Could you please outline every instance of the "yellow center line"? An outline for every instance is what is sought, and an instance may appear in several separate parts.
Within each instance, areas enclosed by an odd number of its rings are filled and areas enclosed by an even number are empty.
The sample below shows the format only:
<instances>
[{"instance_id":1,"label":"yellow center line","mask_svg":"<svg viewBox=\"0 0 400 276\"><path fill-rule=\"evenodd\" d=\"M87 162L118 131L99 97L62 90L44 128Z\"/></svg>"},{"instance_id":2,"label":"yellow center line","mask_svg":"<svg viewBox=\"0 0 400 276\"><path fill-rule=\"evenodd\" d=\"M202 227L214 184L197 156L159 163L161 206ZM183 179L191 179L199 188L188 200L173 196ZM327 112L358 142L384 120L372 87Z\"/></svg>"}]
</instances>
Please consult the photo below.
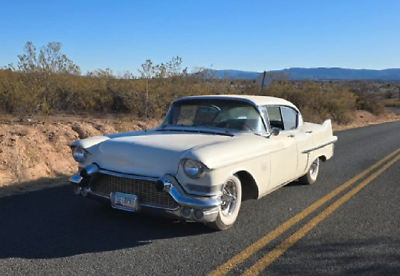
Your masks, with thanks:
<instances>
[{"instance_id":1,"label":"yellow center line","mask_svg":"<svg viewBox=\"0 0 400 276\"><path fill-rule=\"evenodd\" d=\"M369 184L381 174L394 164L400 159L400 154L398 156L389 162L384 166L367 178L344 195L332 204L301 228L262 258L258 261L251 267L242 274L242 276L253 276L257 275L266 268L279 257L287 250L303 237L311 230L331 214L338 208L359 192Z\"/></svg>"},{"instance_id":2,"label":"yellow center line","mask_svg":"<svg viewBox=\"0 0 400 276\"><path fill-rule=\"evenodd\" d=\"M269 243L277 237L286 231L321 206L344 190L380 166L395 155L400 152L400 148L399 148L393 152L380 160L376 163L340 186L311 205L299 213L282 224L271 232L254 243L208 274L208 276L222 276L227 274L233 268L247 259Z\"/></svg>"}]
</instances>

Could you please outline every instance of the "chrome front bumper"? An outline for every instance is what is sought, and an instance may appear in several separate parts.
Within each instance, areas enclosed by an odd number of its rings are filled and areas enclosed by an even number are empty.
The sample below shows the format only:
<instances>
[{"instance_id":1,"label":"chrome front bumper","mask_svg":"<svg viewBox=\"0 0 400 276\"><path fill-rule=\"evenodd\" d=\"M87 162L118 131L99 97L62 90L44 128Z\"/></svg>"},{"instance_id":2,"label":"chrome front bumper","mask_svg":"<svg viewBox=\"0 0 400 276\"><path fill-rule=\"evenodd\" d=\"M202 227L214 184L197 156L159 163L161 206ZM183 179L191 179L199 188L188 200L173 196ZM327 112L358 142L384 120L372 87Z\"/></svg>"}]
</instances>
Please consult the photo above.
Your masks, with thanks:
<instances>
[{"instance_id":1,"label":"chrome front bumper","mask_svg":"<svg viewBox=\"0 0 400 276\"><path fill-rule=\"evenodd\" d=\"M154 181L155 185L153 187L156 193L168 193L177 204L177 208L170 208L154 205L148 203L144 204L139 202L138 207L135 212L144 213L181 220L205 222L213 222L217 218L219 207L222 203L221 196L207 197L195 196L187 194L182 188L176 179L170 175L165 175L159 179L145 178L148 180ZM111 195L100 194L92 190L90 186L90 179L98 174L102 174L111 175L117 177L132 179L140 179L143 177L118 173L100 169L95 165L93 164L80 171L79 173L73 175L69 180L74 186L75 193L90 198L105 202L111 205Z\"/></svg>"}]
</instances>

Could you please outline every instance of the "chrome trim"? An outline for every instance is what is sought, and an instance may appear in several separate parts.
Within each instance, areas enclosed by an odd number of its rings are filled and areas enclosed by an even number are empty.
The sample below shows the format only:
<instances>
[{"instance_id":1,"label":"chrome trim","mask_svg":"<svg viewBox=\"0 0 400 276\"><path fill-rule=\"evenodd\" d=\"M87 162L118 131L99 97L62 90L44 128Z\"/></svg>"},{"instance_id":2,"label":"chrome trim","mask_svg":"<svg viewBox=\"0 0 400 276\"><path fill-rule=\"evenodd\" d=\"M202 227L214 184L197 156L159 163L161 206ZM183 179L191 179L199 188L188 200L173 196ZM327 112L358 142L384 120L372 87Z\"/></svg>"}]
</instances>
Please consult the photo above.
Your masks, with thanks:
<instances>
[{"instance_id":1,"label":"chrome trim","mask_svg":"<svg viewBox=\"0 0 400 276\"><path fill-rule=\"evenodd\" d=\"M80 172L80 173L82 177L86 177L96 173L97 171L98 173L99 167L97 164L91 164L87 166Z\"/></svg>"},{"instance_id":2,"label":"chrome trim","mask_svg":"<svg viewBox=\"0 0 400 276\"><path fill-rule=\"evenodd\" d=\"M83 178L81 177L79 173L73 175L69 178L69 182L71 182L73 184L79 185L81 182Z\"/></svg>"},{"instance_id":3,"label":"chrome trim","mask_svg":"<svg viewBox=\"0 0 400 276\"><path fill-rule=\"evenodd\" d=\"M161 208L156 208L152 206L140 205L140 209L135 212L158 216L179 220L186 220L181 215L181 206L174 210L169 210ZM218 215L218 207L208 210L203 210L203 214L204 214L203 218L198 221L204 223L211 222L215 221ZM111 204L110 198L102 196L97 194L89 193L87 197L88 198L108 204ZM195 221L192 216L187 220L191 220Z\"/></svg>"},{"instance_id":4,"label":"chrome trim","mask_svg":"<svg viewBox=\"0 0 400 276\"><path fill-rule=\"evenodd\" d=\"M209 170L209 168L204 164L202 162L195 159L189 158L183 158L180 160L180 164L186 176L192 179L196 179L200 178L204 176L206 170ZM185 167L186 162L189 162L187 161L192 161L196 163L198 169L198 173L195 175L189 175Z\"/></svg>"},{"instance_id":5,"label":"chrome trim","mask_svg":"<svg viewBox=\"0 0 400 276\"><path fill-rule=\"evenodd\" d=\"M85 197L90 193L91 193L91 191L90 187L85 187L81 189L81 195Z\"/></svg>"},{"instance_id":6,"label":"chrome trim","mask_svg":"<svg viewBox=\"0 0 400 276\"><path fill-rule=\"evenodd\" d=\"M180 208L179 204L176 208L169 208L165 206L161 206L144 203L139 203L137 204L141 207L144 207L156 209L172 211L178 210ZM90 194L93 195L100 197L102 197L104 199L110 200L111 202L111 195L107 196L94 192L90 190Z\"/></svg>"},{"instance_id":7,"label":"chrome trim","mask_svg":"<svg viewBox=\"0 0 400 276\"><path fill-rule=\"evenodd\" d=\"M178 206L179 207L170 209L165 207L139 203L141 208L136 212L141 212L145 210L153 212L160 212L164 214L169 214L168 216L172 214L174 218L182 219L180 212L181 207L187 207L203 211L204 217L199 221L204 222L212 222L218 217L218 209L222 202L220 195L211 197L190 195L186 193L176 179L176 178L171 175L165 175L160 178L148 177L126 174L100 169L97 173L108 174L114 176L125 178L147 180L156 182L158 180L163 182L165 187L170 188L163 191L169 193L173 200L177 202ZM90 197L110 202L110 195L107 196L95 193L89 188L87 197L90 198ZM78 172L70 178L70 182L75 185L79 185L83 179ZM193 219L191 215L190 220Z\"/></svg>"},{"instance_id":8,"label":"chrome trim","mask_svg":"<svg viewBox=\"0 0 400 276\"><path fill-rule=\"evenodd\" d=\"M79 185L74 185L74 192L76 195L80 195L82 190L82 187L78 186Z\"/></svg>"},{"instance_id":9,"label":"chrome trim","mask_svg":"<svg viewBox=\"0 0 400 276\"><path fill-rule=\"evenodd\" d=\"M221 208L221 212L224 216L228 216L232 214L234 211L236 207L237 199L237 193L235 183L230 178L226 183L224 187L222 197L221 195L222 203Z\"/></svg>"},{"instance_id":10,"label":"chrome trim","mask_svg":"<svg viewBox=\"0 0 400 276\"><path fill-rule=\"evenodd\" d=\"M286 130L278 128L281 131L278 133L276 134L273 133L273 128L275 128L271 126L269 117L267 107L277 107L280 109L281 107L285 107L290 109L296 112L296 128L292 130L298 130L299 128L299 121L301 114L297 107L283 104L266 104L261 106L260 107L260 111L262 112L263 116L262 116L264 119L267 126L267 130L269 130L269 134L272 135L276 136L280 134L279 133L289 131L292 131L290 130ZM266 114L263 112L261 111L265 110ZM266 119L264 115L268 115L266 117ZM280 112L281 115L281 110L279 110Z\"/></svg>"},{"instance_id":11,"label":"chrome trim","mask_svg":"<svg viewBox=\"0 0 400 276\"><path fill-rule=\"evenodd\" d=\"M142 207L145 207L157 209L166 210L175 211L173 210L177 210L181 207L177 206L176 208L170 208L154 205L144 203L140 203L138 204Z\"/></svg>"},{"instance_id":12,"label":"chrome trim","mask_svg":"<svg viewBox=\"0 0 400 276\"><path fill-rule=\"evenodd\" d=\"M179 205L183 206L187 206L200 209L206 209L219 206L223 203L220 197L200 197L192 196L186 193L175 178L170 175L165 175L159 179L158 178L148 177L139 176L126 174L113 172L101 169L99 173L107 174L120 177L126 178L147 180L156 182L157 180L161 180L164 184L164 186L170 186L168 192L171 196Z\"/></svg>"},{"instance_id":13,"label":"chrome trim","mask_svg":"<svg viewBox=\"0 0 400 276\"><path fill-rule=\"evenodd\" d=\"M207 196L205 197L214 196L218 196L222 194L222 189L224 185L224 184L213 185L211 186L207 186L196 184L190 183L186 183L185 188L185 189L189 195L190 194L194 196Z\"/></svg>"},{"instance_id":14,"label":"chrome trim","mask_svg":"<svg viewBox=\"0 0 400 276\"><path fill-rule=\"evenodd\" d=\"M337 140L336 136L334 139L319 146L317 146L313 148L302 151L302 154L306 154L311 152L322 148L327 146L331 144L334 144Z\"/></svg>"},{"instance_id":15,"label":"chrome trim","mask_svg":"<svg viewBox=\"0 0 400 276\"><path fill-rule=\"evenodd\" d=\"M154 182L158 180L160 178L154 177L143 176L137 175L120 173L112 171L101 169L97 172L99 173L106 174L118 177L133 179L138 179L143 180L154 181Z\"/></svg>"},{"instance_id":16,"label":"chrome trim","mask_svg":"<svg viewBox=\"0 0 400 276\"><path fill-rule=\"evenodd\" d=\"M207 209L217 207L221 205L222 201L219 196L209 197L194 196L187 194L179 184L177 180L173 176L169 175L164 175L160 180L166 183L171 183L170 188L168 192L177 203L182 206L186 206L198 209Z\"/></svg>"},{"instance_id":17,"label":"chrome trim","mask_svg":"<svg viewBox=\"0 0 400 276\"><path fill-rule=\"evenodd\" d=\"M71 146L72 156L74 160L78 163L84 163L86 160L88 155L88 151L84 148L81 146L77 145L75 146ZM82 150L82 153L79 153L78 154L80 154L80 158L79 158L75 155L77 154L76 152L78 149Z\"/></svg>"},{"instance_id":18,"label":"chrome trim","mask_svg":"<svg viewBox=\"0 0 400 276\"><path fill-rule=\"evenodd\" d=\"M212 222L216 220L218 216L219 212L218 208L214 208L214 209L203 211L203 218L200 220L198 221L207 222Z\"/></svg>"},{"instance_id":19,"label":"chrome trim","mask_svg":"<svg viewBox=\"0 0 400 276\"><path fill-rule=\"evenodd\" d=\"M92 195L103 199L104 200L110 200L110 196L100 195L102 194L93 193L93 191L90 191L92 192L88 194L88 198L89 197Z\"/></svg>"},{"instance_id":20,"label":"chrome trim","mask_svg":"<svg viewBox=\"0 0 400 276\"><path fill-rule=\"evenodd\" d=\"M136 195L141 196L139 204L157 208L172 210L177 209L179 205L169 193L157 191L156 184L161 181L154 178L136 177L133 175L126 175L122 173L109 172L103 169L102 173L93 175L93 179L89 185L96 185L92 187L92 193L109 197L110 193L116 191ZM138 191L141 190L144 194ZM132 180L134 183L130 183ZM98 183L101 186L97 186Z\"/></svg>"}]
</instances>

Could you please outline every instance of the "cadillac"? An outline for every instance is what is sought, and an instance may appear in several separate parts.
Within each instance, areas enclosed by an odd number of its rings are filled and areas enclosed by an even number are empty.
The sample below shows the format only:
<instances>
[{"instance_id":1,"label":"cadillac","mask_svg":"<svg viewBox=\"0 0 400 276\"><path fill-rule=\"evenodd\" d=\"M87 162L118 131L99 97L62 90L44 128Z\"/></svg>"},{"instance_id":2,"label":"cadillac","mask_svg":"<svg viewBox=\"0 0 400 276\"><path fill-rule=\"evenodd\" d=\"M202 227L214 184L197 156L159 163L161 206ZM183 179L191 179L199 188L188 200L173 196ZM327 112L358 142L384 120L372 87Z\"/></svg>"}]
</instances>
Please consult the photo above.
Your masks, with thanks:
<instances>
[{"instance_id":1,"label":"cadillac","mask_svg":"<svg viewBox=\"0 0 400 276\"><path fill-rule=\"evenodd\" d=\"M302 115L297 107L285 99L263 96L223 95L186 97L175 100L171 105L161 125L153 129L93 137L76 141L71 144L72 154L79 167L78 172L70 178L76 194L104 201L116 209L134 212L158 215L180 220L201 222L207 226L219 230L225 230L232 226L237 219L243 199L258 199L295 180L307 184L312 184L317 180L320 164L334 156L334 143L338 140L332 133L331 121L327 120L321 124L303 122Z\"/></svg>"}]
</instances>

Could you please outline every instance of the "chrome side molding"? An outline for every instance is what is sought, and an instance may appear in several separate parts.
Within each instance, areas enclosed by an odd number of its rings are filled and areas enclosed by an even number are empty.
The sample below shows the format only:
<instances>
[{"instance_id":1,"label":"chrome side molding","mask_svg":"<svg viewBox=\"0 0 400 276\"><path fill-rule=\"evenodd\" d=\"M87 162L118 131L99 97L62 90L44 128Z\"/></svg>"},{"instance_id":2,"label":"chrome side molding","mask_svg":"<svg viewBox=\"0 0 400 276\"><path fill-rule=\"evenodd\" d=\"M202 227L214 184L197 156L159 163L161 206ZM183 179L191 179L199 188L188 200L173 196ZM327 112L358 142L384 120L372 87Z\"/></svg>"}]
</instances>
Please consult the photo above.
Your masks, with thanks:
<instances>
[{"instance_id":1,"label":"chrome side molding","mask_svg":"<svg viewBox=\"0 0 400 276\"><path fill-rule=\"evenodd\" d=\"M333 144L337 141L337 137L333 137L335 138L333 139L332 140L325 143L321 145L314 147L313 148L302 151L302 154L306 154L311 152L322 148L327 146L331 144Z\"/></svg>"}]
</instances>

